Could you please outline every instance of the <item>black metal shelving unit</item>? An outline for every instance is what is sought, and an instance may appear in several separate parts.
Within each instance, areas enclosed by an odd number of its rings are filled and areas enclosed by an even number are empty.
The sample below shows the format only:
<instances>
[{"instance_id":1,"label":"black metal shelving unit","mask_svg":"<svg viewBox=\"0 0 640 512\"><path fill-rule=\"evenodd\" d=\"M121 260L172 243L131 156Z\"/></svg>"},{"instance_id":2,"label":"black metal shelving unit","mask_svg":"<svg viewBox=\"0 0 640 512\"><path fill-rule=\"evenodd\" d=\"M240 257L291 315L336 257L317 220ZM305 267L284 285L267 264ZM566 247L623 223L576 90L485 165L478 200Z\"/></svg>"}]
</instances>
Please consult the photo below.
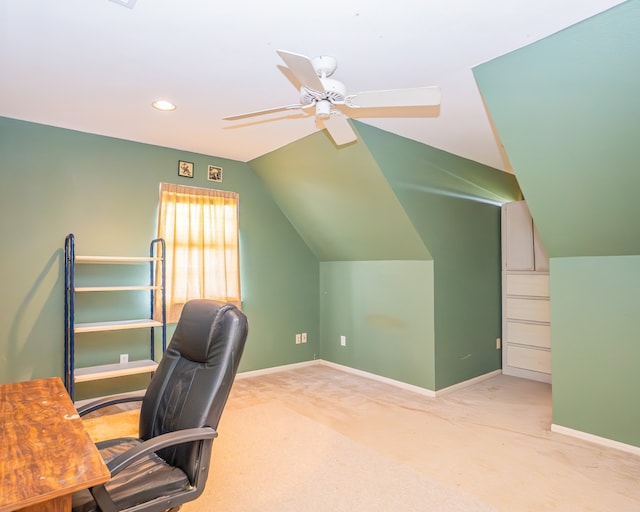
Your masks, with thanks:
<instances>
[{"instance_id":1,"label":"black metal shelving unit","mask_svg":"<svg viewBox=\"0 0 640 512\"><path fill-rule=\"evenodd\" d=\"M75 235L69 234L65 240L65 322L64 376L65 386L72 399L75 400L75 383L84 382L144 373L153 373L157 366L155 354L155 343L156 329L160 329L162 340L162 354L166 349L166 304L165 241L159 238L150 241L149 256L139 257L101 256L77 256L75 250ZM150 333L150 342L149 359L146 359L84 367L76 367L75 361L76 343L76 335L89 332L99 332L148 328ZM81 293L106 293L118 291L139 291L148 290L150 294L149 316L141 319L77 323L75 319L75 296ZM149 265L149 282L143 285L125 286L112 285L108 286L76 286L76 267L83 264L118 265ZM156 315L156 297L160 294L160 314Z\"/></svg>"}]
</instances>

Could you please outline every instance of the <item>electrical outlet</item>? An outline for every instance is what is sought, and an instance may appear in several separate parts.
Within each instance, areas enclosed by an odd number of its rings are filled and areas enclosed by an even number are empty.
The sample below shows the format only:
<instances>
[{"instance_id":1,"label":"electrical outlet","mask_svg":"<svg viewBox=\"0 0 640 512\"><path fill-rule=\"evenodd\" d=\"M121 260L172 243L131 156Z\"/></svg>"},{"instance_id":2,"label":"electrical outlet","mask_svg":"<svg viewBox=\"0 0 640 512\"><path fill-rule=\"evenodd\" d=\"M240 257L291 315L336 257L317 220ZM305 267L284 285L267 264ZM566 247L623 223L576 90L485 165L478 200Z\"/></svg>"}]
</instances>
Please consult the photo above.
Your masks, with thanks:
<instances>
[{"instance_id":1,"label":"electrical outlet","mask_svg":"<svg viewBox=\"0 0 640 512\"><path fill-rule=\"evenodd\" d=\"M296 344L300 344L301 342L301 334L299 333L298 332L295 336L295 342Z\"/></svg>"},{"instance_id":2,"label":"electrical outlet","mask_svg":"<svg viewBox=\"0 0 640 512\"><path fill-rule=\"evenodd\" d=\"M346 336L342 335L340 337L340 345L344 347L345 345L346 347Z\"/></svg>"},{"instance_id":3,"label":"electrical outlet","mask_svg":"<svg viewBox=\"0 0 640 512\"><path fill-rule=\"evenodd\" d=\"M496 338L496 349L500 349L501 347L501 338Z\"/></svg>"},{"instance_id":4,"label":"electrical outlet","mask_svg":"<svg viewBox=\"0 0 640 512\"><path fill-rule=\"evenodd\" d=\"M305 332L304 331L301 335L301 343L305 344L306 342L307 344L307 333Z\"/></svg>"},{"instance_id":5,"label":"electrical outlet","mask_svg":"<svg viewBox=\"0 0 640 512\"><path fill-rule=\"evenodd\" d=\"M129 358L128 354L120 354L120 364L125 364L129 362Z\"/></svg>"}]
</instances>

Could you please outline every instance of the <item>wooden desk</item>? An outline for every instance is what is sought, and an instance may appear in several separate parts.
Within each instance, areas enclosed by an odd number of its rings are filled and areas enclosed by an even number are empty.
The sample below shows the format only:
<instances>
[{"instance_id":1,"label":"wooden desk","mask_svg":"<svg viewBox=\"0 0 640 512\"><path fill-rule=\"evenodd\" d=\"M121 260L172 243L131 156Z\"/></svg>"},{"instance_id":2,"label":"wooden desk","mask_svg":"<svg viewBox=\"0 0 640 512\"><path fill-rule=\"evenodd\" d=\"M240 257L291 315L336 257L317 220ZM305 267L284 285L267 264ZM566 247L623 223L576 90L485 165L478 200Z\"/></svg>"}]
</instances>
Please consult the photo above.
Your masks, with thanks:
<instances>
[{"instance_id":1,"label":"wooden desk","mask_svg":"<svg viewBox=\"0 0 640 512\"><path fill-rule=\"evenodd\" d=\"M69 396L59 378L51 378L0 385L0 512L20 510L31 512L52 511L59 512L71 510L71 496L73 492L106 482L109 478L109 472L98 451L85 429Z\"/></svg>"}]
</instances>

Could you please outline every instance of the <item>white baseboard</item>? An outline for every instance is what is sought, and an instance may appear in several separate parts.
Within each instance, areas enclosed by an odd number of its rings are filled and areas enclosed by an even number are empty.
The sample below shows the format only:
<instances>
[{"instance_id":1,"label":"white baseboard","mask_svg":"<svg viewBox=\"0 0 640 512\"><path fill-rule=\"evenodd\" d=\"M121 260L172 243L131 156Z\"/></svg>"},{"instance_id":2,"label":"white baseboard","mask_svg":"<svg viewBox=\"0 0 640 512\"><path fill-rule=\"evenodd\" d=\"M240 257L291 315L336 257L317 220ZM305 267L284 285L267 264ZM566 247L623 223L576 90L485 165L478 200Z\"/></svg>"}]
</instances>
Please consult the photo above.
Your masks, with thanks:
<instances>
[{"instance_id":1,"label":"white baseboard","mask_svg":"<svg viewBox=\"0 0 640 512\"><path fill-rule=\"evenodd\" d=\"M318 360L320 364L339 370L388 384L392 385L399 388L417 393L427 397L434 398L436 395L434 391L424 388L399 381L367 372L324 360Z\"/></svg>"},{"instance_id":2,"label":"white baseboard","mask_svg":"<svg viewBox=\"0 0 640 512\"><path fill-rule=\"evenodd\" d=\"M431 398L439 397L478 383L501 374L501 370L496 370L450 386L437 391L435 391L371 373L336 363L320 359L315 360L285 365L252 371L243 372L236 375L238 379L270 374L321 364L342 371L381 382Z\"/></svg>"},{"instance_id":3,"label":"white baseboard","mask_svg":"<svg viewBox=\"0 0 640 512\"><path fill-rule=\"evenodd\" d=\"M435 391L406 383L367 372L355 369L335 363L323 360L319 360L321 364L329 366L347 372L382 382L432 398L436 398L453 392L478 383L501 374L501 370L496 370L456 384L440 390Z\"/></svg>"},{"instance_id":4,"label":"white baseboard","mask_svg":"<svg viewBox=\"0 0 640 512\"><path fill-rule=\"evenodd\" d=\"M315 360L307 361L303 362L284 365L273 367L257 370L236 373L236 379L248 378L258 376L271 374L315 365L320 364L320 360Z\"/></svg>"},{"instance_id":5,"label":"white baseboard","mask_svg":"<svg viewBox=\"0 0 640 512\"><path fill-rule=\"evenodd\" d=\"M516 368L515 367L503 366L502 373L505 375L532 380L545 383L552 384L552 376L546 373Z\"/></svg>"},{"instance_id":6,"label":"white baseboard","mask_svg":"<svg viewBox=\"0 0 640 512\"><path fill-rule=\"evenodd\" d=\"M447 387L436 391L435 393L437 397L445 395L458 390L475 384L502 374L502 370L494 370L494 371L475 377Z\"/></svg>"},{"instance_id":7,"label":"white baseboard","mask_svg":"<svg viewBox=\"0 0 640 512\"><path fill-rule=\"evenodd\" d=\"M551 431L560 434L569 436L607 447L617 449L635 455L640 455L640 447L635 446L613 440L566 427L555 424L551 424Z\"/></svg>"}]
</instances>

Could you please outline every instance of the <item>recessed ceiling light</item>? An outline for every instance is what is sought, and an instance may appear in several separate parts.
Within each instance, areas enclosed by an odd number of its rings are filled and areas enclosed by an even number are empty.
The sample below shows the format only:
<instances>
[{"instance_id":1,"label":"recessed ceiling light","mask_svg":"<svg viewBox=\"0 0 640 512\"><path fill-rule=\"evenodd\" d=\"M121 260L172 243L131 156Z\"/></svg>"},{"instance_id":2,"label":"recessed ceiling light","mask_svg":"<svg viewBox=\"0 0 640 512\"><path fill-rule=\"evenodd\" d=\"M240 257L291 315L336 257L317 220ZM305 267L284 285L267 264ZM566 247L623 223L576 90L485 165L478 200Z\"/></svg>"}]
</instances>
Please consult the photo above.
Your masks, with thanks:
<instances>
[{"instance_id":1,"label":"recessed ceiling light","mask_svg":"<svg viewBox=\"0 0 640 512\"><path fill-rule=\"evenodd\" d=\"M157 109L163 111L172 111L176 109L176 105L166 100L157 100L152 103L152 106Z\"/></svg>"}]
</instances>

